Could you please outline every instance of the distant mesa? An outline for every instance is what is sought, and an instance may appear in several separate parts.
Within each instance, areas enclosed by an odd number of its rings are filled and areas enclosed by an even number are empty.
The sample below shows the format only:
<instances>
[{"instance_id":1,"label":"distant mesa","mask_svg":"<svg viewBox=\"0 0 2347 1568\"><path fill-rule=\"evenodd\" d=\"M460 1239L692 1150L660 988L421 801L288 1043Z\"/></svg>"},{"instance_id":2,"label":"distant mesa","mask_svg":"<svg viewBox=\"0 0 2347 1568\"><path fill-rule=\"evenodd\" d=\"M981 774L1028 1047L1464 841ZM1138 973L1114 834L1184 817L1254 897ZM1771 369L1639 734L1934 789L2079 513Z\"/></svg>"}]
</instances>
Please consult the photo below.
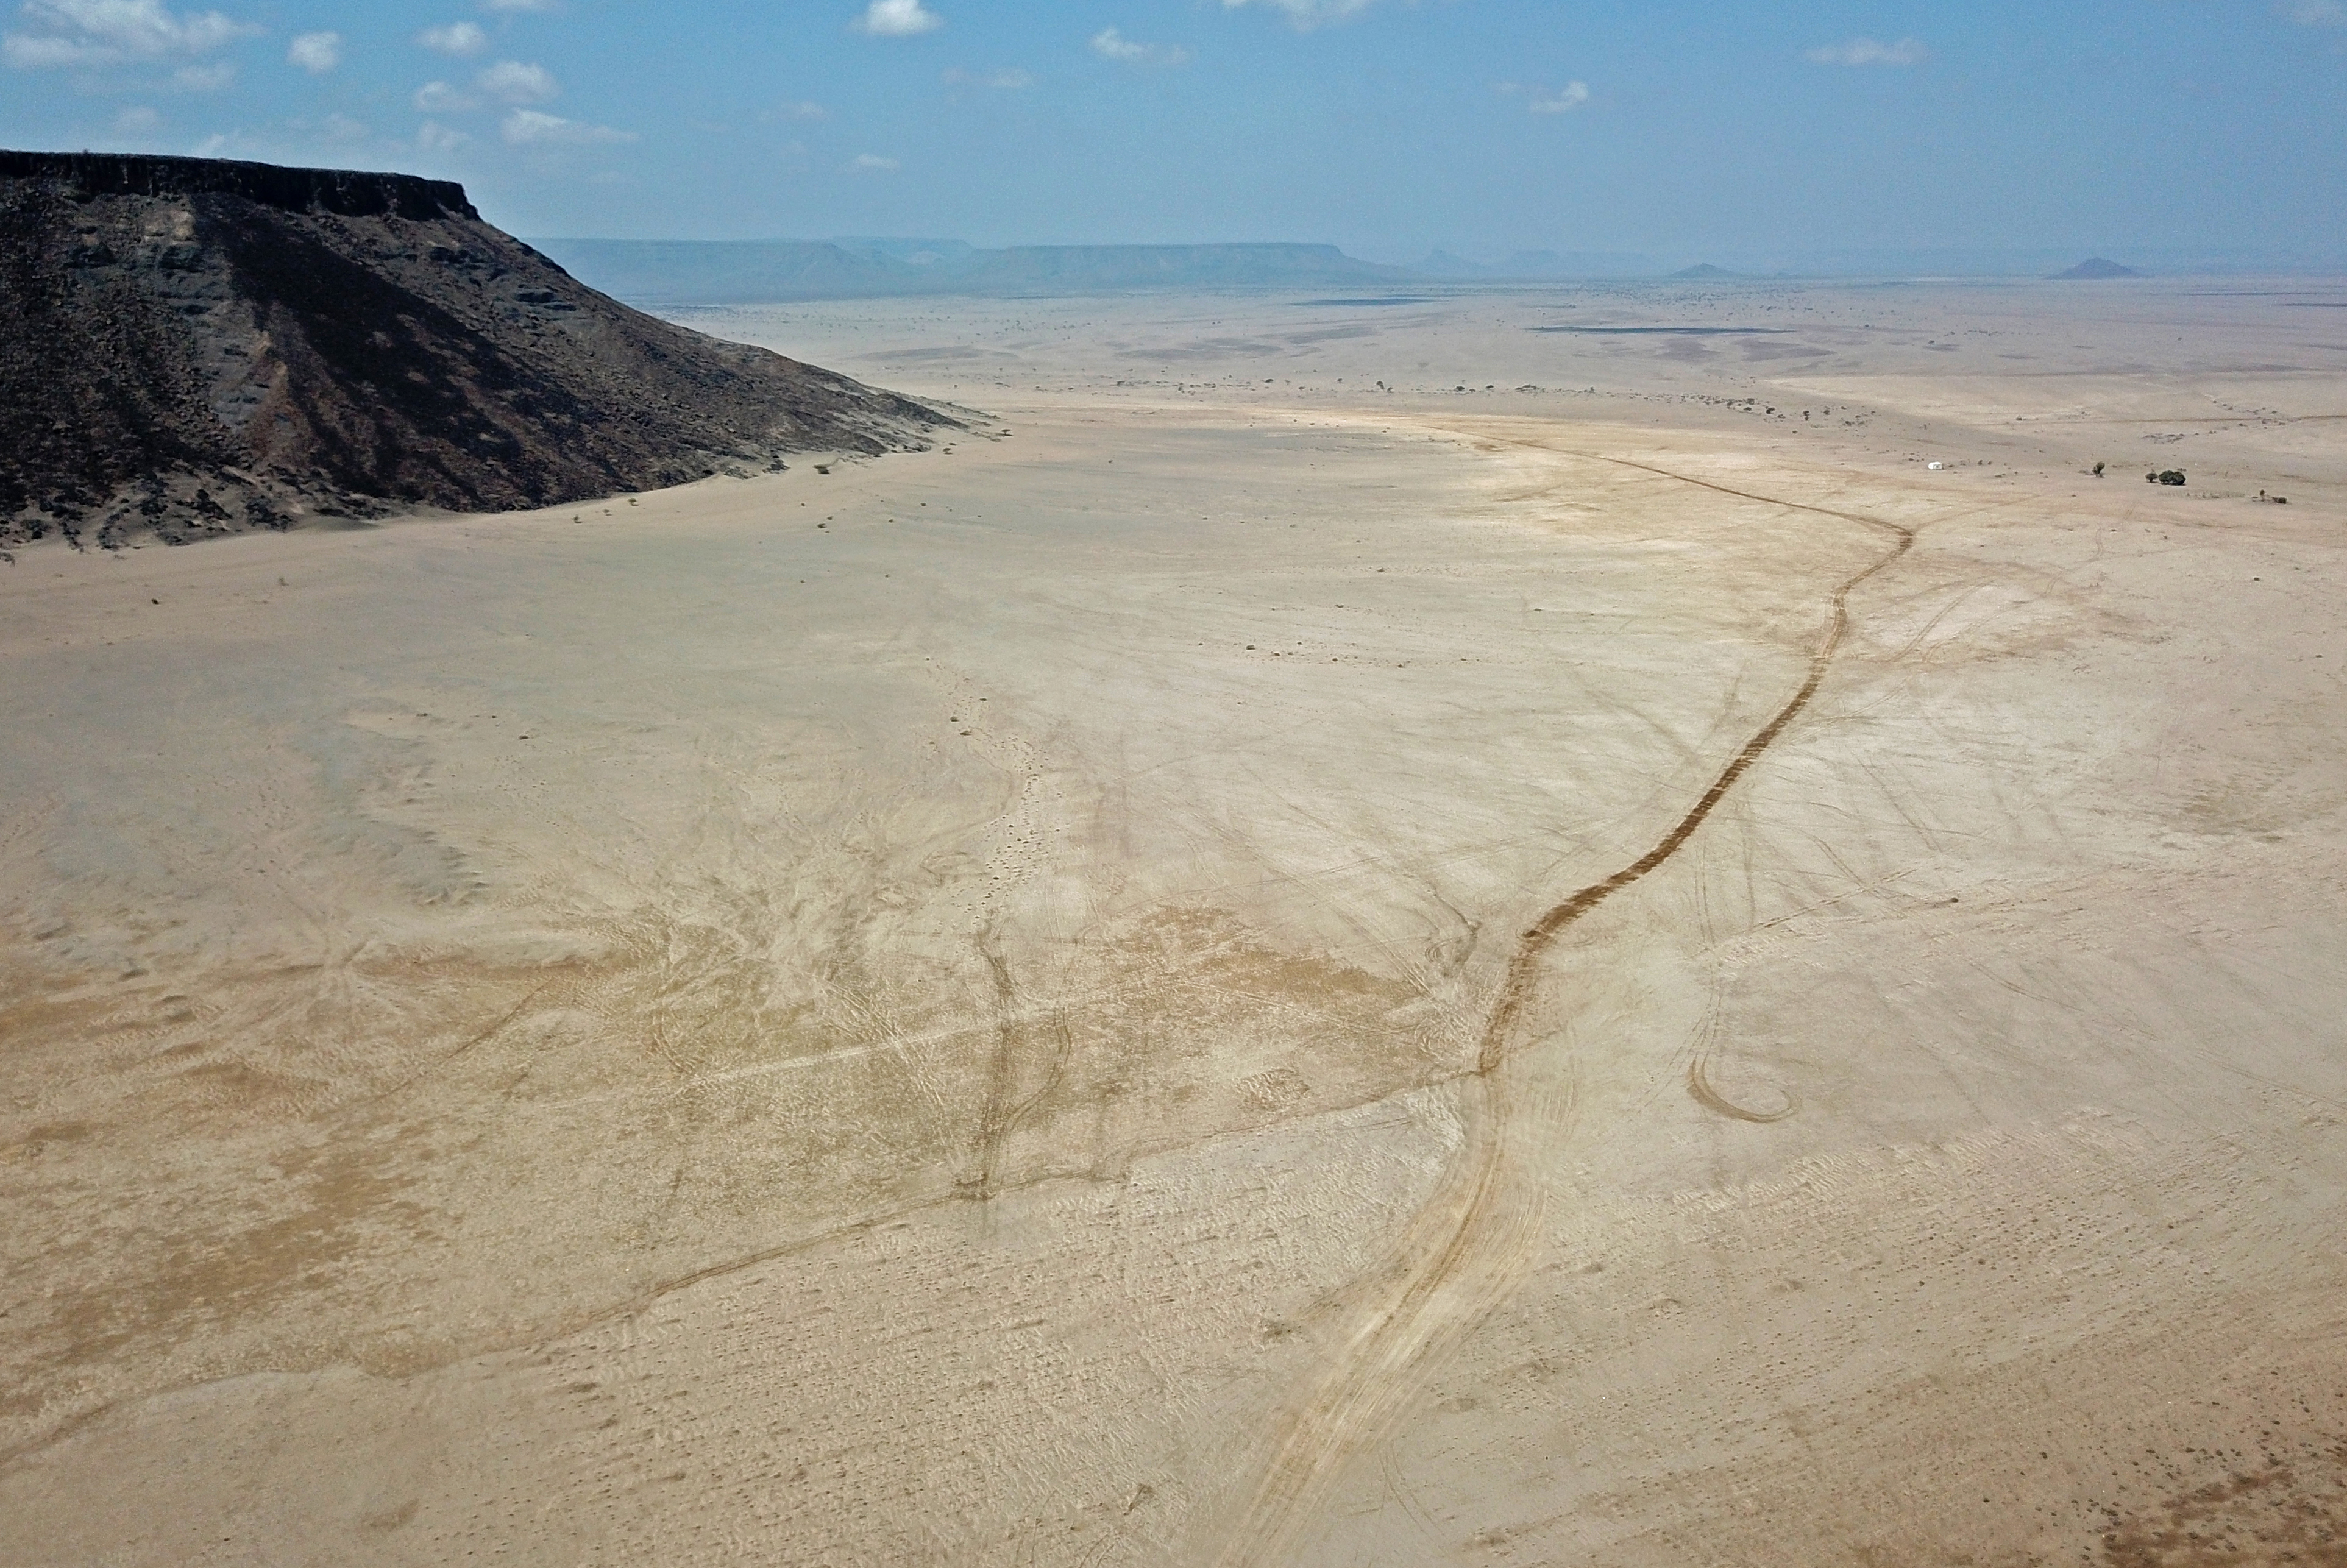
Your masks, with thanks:
<instances>
[{"instance_id":1,"label":"distant mesa","mask_svg":"<svg viewBox=\"0 0 2347 1568\"><path fill-rule=\"evenodd\" d=\"M1676 272L1669 275L1674 278L1685 280L1731 279L1742 275L1710 263L1699 263Z\"/></svg>"},{"instance_id":2,"label":"distant mesa","mask_svg":"<svg viewBox=\"0 0 2347 1568\"><path fill-rule=\"evenodd\" d=\"M1438 249L1431 251L1415 270L1429 276L1450 279L1481 279L1497 275L1502 269L1472 261L1444 250Z\"/></svg>"},{"instance_id":3,"label":"distant mesa","mask_svg":"<svg viewBox=\"0 0 2347 1568\"><path fill-rule=\"evenodd\" d=\"M986 250L951 240L841 238L817 241L632 241L548 237L530 242L582 281L629 302L660 310L835 299L935 296L1010 298L1121 292L1308 289L1395 295L1434 282L1492 283L1658 276L1659 266L1643 254L1521 250L1483 262L1440 249L1409 268L1361 261L1331 245L1280 242L1153 245L1030 246Z\"/></svg>"},{"instance_id":4,"label":"distant mesa","mask_svg":"<svg viewBox=\"0 0 2347 1568\"><path fill-rule=\"evenodd\" d=\"M953 415L750 346L719 342L640 313L580 283L548 258L482 220L459 185L403 175L296 169L213 159L0 151L0 543L55 536L114 547L143 534L171 542L320 518L366 518L415 507L475 511L545 507L778 464L787 452L918 448L932 430L962 427Z\"/></svg>"},{"instance_id":5,"label":"distant mesa","mask_svg":"<svg viewBox=\"0 0 2347 1568\"><path fill-rule=\"evenodd\" d=\"M1637 253L1578 251L1563 253L1549 250L1518 250L1501 259L1481 261L1462 257L1449 250L1434 250L1412 270L1424 276L1449 281L1503 282L1573 279L1652 277L1660 270L1651 258Z\"/></svg>"},{"instance_id":6,"label":"distant mesa","mask_svg":"<svg viewBox=\"0 0 2347 1568\"><path fill-rule=\"evenodd\" d=\"M745 304L820 299L943 295L1018 297L1155 290L1392 286L1423 280L1414 272L1360 261L1327 243L1257 243L1167 245L1030 246L983 251L959 241L871 240L704 241L650 241L548 238L534 243L571 272L619 298L654 306Z\"/></svg>"},{"instance_id":7,"label":"distant mesa","mask_svg":"<svg viewBox=\"0 0 2347 1568\"><path fill-rule=\"evenodd\" d=\"M2051 277L2058 281L2084 281L2136 278L2145 275L2136 270L2103 258L2092 258Z\"/></svg>"},{"instance_id":8,"label":"distant mesa","mask_svg":"<svg viewBox=\"0 0 2347 1568\"><path fill-rule=\"evenodd\" d=\"M1029 246L977 254L982 259L969 279L981 292L1024 293L1151 289L1278 286L1299 282L1388 282L1407 278L1403 271L1358 261L1329 244L1245 243L1214 245Z\"/></svg>"}]
</instances>

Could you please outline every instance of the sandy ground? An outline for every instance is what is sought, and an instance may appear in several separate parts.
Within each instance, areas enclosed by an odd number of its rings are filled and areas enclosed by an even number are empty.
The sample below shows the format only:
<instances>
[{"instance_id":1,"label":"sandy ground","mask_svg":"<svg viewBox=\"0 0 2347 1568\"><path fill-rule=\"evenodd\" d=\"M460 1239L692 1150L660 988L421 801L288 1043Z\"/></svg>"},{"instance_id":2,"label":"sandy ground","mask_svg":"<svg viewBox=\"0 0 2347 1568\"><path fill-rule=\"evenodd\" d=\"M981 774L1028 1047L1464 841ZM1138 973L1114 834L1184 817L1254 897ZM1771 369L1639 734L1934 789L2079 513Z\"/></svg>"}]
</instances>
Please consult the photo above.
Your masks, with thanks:
<instances>
[{"instance_id":1,"label":"sandy ground","mask_svg":"<svg viewBox=\"0 0 2347 1568\"><path fill-rule=\"evenodd\" d=\"M988 408L1001 424L951 448L559 510L89 555L39 547L0 568L0 1558L13 1563L1862 1564L2347 1563L2347 287L2283 282L1585 289L1314 303L1288 296L821 305L690 318L892 385Z\"/></svg>"}]
</instances>

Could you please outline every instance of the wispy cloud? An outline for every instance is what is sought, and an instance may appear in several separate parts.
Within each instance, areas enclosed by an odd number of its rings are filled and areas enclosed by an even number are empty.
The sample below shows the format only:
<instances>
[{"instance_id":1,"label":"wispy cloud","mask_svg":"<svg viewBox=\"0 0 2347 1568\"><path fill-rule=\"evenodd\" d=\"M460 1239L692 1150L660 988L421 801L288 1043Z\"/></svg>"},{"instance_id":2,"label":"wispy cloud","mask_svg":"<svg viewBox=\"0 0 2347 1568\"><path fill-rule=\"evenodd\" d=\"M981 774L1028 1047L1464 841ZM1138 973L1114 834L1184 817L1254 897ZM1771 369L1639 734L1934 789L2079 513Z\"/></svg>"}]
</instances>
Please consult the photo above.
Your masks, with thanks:
<instances>
[{"instance_id":1,"label":"wispy cloud","mask_svg":"<svg viewBox=\"0 0 2347 1568\"><path fill-rule=\"evenodd\" d=\"M551 12L559 8L559 0L484 0L484 8L493 13L543 13Z\"/></svg>"},{"instance_id":2,"label":"wispy cloud","mask_svg":"<svg viewBox=\"0 0 2347 1568\"><path fill-rule=\"evenodd\" d=\"M782 104L761 113L760 119L767 121L782 120L810 121L823 120L829 117L829 111L823 105L811 101L800 101Z\"/></svg>"},{"instance_id":3,"label":"wispy cloud","mask_svg":"<svg viewBox=\"0 0 2347 1568\"><path fill-rule=\"evenodd\" d=\"M1493 84L1493 90L1503 96L1525 97L1530 113L1551 115L1567 113L1583 107L1590 101L1592 94L1586 83L1575 80L1553 90L1539 85L1509 81Z\"/></svg>"},{"instance_id":4,"label":"wispy cloud","mask_svg":"<svg viewBox=\"0 0 2347 1568\"><path fill-rule=\"evenodd\" d=\"M1888 44L1861 36L1839 45L1820 46L1807 51L1807 57L1814 63L1844 67L1904 67L1918 64L1930 57L1928 49L1912 36Z\"/></svg>"},{"instance_id":5,"label":"wispy cloud","mask_svg":"<svg viewBox=\"0 0 2347 1568\"><path fill-rule=\"evenodd\" d=\"M499 132L507 143L518 146L580 146L632 142L638 139L636 133L586 123L528 108L511 109L501 124Z\"/></svg>"},{"instance_id":6,"label":"wispy cloud","mask_svg":"<svg viewBox=\"0 0 2347 1568\"><path fill-rule=\"evenodd\" d=\"M943 26L943 18L926 8L921 0L870 0L866 12L856 25L857 30L875 36L911 36L928 33Z\"/></svg>"},{"instance_id":7,"label":"wispy cloud","mask_svg":"<svg viewBox=\"0 0 2347 1568\"><path fill-rule=\"evenodd\" d=\"M1119 29L1109 27L1093 36L1090 41L1092 49L1104 57L1134 64L1174 67L1188 63L1193 57L1191 51L1184 47L1131 40L1122 36Z\"/></svg>"},{"instance_id":8,"label":"wispy cloud","mask_svg":"<svg viewBox=\"0 0 2347 1568\"><path fill-rule=\"evenodd\" d=\"M322 75L334 70L342 61L343 37L336 32L325 31L300 35L291 41L287 56L290 63L312 74Z\"/></svg>"},{"instance_id":9,"label":"wispy cloud","mask_svg":"<svg viewBox=\"0 0 2347 1568\"><path fill-rule=\"evenodd\" d=\"M481 73L476 83L481 91L510 103L547 102L559 94L559 86L553 75L541 66L508 60L498 62Z\"/></svg>"},{"instance_id":10,"label":"wispy cloud","mask_svg":"<svg viewBox=\"0 0 2347 1568\"><path fill-rule=\"evenodd\" d=\"M113 128L118 134L135 136L149 135L160 128L161 117L153 108L145 106L132 106L120 110L114 118Z\"/></svg>"},{"instance_id":11,"label":"wispy cloud","mask_svg":"<svg viewBox=\"0 0 2347 1568\"><path fill-rule=\"evenodd\" d=\"M1345 19L1368 8L1373 0L1222 0L1225 9L1238 9L1254 3L1261 3L1284 14L1298 30L1309 30L1330 22Z\"/></svg>"},{"instance_id":12,"label":"wispy cloud","mask_svg":"<svg viewBox=\"0 0 2347 1568\"><path fill-rule=\"evenodd\" d=\"M942 73L942 79L950 86L977 86L999 90L1021 90L1033 85L1035 78L1028 72L1019 69L1008 69L991 72L973 72L952 67Z\"/></svg>"},{"instance_id":13,"label":"wispy cloud","mask_svg":"<svg viewBox=\"0 0 2347 1568\"><path fill-rule=\"evenodd\" d=\"M428 114L440 114L462 112L477 107L476 101L447 82L436 80L425 84L415 93L413 102L417 111Z\"/></svg>"},{"instance_id":14,"label":"wispy cloud","mask_svg":"<svg viewBox=\"0 0 2347 1568\"><path fill-rule=\"evenodd\" d=\"M853 161L852 167L862 170L883 171L898 169L902 165L897 159L870 153L864 153L857 156Z\"/></svg>"},{"instance_id":15,"label":"wispy cloud","mask_svg":"<svg viewBox=\"0 0 2347 1568\"><path fill-rule=\"evenodd\" d=\"M21 12L29 30L0 37L0 56L17 68L88 67L190 57L205 54L237 38L260 33L259 26L236 21L216 11L175 15L158 0L26 0Z\"/></svg>"},{"instance_id":16,"label":"wispy cloud","mask_svg":"<svg viewBox=\"0 0 2347 1568\"><path fill-rule=\"evenodd\" d=\"M429 28L417 36L417 42L425 48L452 56L470 56L483 52L488 46L488 37L481 26L470 21L459 22Z\"/></svg>"},{"instance_id":17,"label":"wispy cloud","mask_svg":"<svg viewBox=\"0 0 2347 1568\"><path fill-rule=\"evenodd\" d=\"M442 125L436 121L426 119L419 128L415 139L420 149L445 155L454 152L472 139L466 133Z\"/></svg>"},{"instance_id":18,"label":"wispy cloud","mask_svg":"<svg viewBox=\"0 0 2347 1568\"><path fill-rule=\"evenodd\" d=\"M2283 0L2276 8L2285 19L2304 26L2347 27L2347 5L2342 5L2339 0Z\"/></svg>"},{"instance_id":19,"label":"wispy cloud","mask_svg":"<svg viewBox=\"0 0 2347 1568\"><path fill-rule=\"evenodd\" d=\"M183 66L175 71L172 77L174 87L186 92L215 92L226 89L236 78L239 70L232 62L217 61L206 64Z\"/></svg>"},{"instance_id":20,"label":"wispy cloud","mask_svg":"<svg viewBox=\"0 0 2347 1568\"><path fill-rule=\"evenodd\" d=\"M366 125L348 116L333 111L318 120L294 119L287 122L287 128L305 140L348 144L364 141L372 134Z\"/></svg>"}]
</instances>

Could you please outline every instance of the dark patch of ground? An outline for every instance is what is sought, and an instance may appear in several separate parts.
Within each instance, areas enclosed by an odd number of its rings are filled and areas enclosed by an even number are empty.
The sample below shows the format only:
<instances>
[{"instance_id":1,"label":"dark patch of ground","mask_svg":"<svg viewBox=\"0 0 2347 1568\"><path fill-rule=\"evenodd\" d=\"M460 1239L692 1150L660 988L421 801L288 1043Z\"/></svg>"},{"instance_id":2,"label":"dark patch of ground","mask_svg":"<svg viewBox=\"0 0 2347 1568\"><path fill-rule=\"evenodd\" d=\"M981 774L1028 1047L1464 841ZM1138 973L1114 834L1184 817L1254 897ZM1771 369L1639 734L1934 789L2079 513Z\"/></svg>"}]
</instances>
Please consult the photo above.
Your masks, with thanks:
<instances>
[{"instance_id":1,"label":"dark patch of ground","mask_svg":"<svg viewBox=\"0 0 2347 1568\"><path fill-rule=\"evenodd\" d=\"M2306 1446L2301 1451L2239 1460L2225 1478L2180 1493L2134 1517L2111 1516L2101 1537L2104 1561L2110 1568L2260 1568L2275 1564L2298 1564L2309 1568L2347 1568L2347 1443Z\"/></svg>"}]
</instances>

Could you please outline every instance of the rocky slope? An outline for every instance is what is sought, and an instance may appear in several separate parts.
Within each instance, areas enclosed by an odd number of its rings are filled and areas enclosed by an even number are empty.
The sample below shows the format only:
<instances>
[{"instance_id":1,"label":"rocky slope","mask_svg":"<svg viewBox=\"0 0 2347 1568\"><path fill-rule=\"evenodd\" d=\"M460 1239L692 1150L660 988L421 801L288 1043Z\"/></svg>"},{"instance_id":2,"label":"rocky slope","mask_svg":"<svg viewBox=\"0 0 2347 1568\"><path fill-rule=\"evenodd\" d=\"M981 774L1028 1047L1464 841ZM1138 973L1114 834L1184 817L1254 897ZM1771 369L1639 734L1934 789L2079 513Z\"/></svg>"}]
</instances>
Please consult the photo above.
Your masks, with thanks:
<instances>
[{"instance_id":1,"label":"rocky slope","mask_svg":"<svg viewBox=\"0 0 2347 1568\"><path fill-rule=\"evenodd\" d=\"M707 338L632 311L581 284L540 253L483 221L458 185L419 179L188 159L0 152L0 543L55 535L112 545L142 532L175 544L212 533L418 507L487 510L537 507L684 482L805 450L876 452L919 446L953 415L766 352Z\"/></svg>"}]
</instances>

